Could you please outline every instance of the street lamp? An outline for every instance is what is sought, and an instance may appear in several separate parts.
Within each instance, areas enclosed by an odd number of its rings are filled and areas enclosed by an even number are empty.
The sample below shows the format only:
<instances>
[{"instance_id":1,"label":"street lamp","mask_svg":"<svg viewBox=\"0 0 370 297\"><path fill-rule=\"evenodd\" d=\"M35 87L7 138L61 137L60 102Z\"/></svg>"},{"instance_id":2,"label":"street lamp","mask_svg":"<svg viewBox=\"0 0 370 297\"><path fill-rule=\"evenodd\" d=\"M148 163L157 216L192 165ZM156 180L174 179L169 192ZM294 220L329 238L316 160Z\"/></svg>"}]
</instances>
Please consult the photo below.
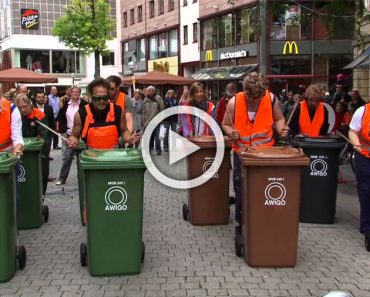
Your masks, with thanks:
<instances>
[{"instance_id":1,"label":"street lamp","mask_svg":"<svg viewBox=\"0 0 370 297\"><path fill-rule=\"evenodd\" d=\"M75 80L75 73L72 73L72 86L74 86Z\"/></svg>"}]
</instances>

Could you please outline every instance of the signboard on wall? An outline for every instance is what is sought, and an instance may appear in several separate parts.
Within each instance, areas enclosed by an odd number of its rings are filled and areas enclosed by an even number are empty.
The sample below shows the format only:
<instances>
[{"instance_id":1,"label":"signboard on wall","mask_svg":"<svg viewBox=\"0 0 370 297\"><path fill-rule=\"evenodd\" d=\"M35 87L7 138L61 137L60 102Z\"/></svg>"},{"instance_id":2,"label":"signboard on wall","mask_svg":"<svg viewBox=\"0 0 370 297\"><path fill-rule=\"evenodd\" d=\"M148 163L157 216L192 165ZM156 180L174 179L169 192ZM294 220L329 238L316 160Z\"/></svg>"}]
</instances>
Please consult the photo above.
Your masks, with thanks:
<instances>
[{"instance_id":1,"label":"signboard on wall","mask_svg":"<svg viewBox=\"0 0 370 297\"><path fill-rule=\"evenodd\" d=\"M39 25L39 11L35 9L21 9L21 28L24 29L38 29Z\"/></svg>"},{"instance_id":2,"label":"signboard on wall","mask_svg":"<svg viewBox=\"0 0 370 297\"><path fill-rule=\"evenodd\" d=\"M153 70L157 71L164 72L175 75L178 75L178 58L177 56L175 57L170 57L153 60L149 60L148 63L148 71L153 71Z\"/></svg>"}]
</instances>

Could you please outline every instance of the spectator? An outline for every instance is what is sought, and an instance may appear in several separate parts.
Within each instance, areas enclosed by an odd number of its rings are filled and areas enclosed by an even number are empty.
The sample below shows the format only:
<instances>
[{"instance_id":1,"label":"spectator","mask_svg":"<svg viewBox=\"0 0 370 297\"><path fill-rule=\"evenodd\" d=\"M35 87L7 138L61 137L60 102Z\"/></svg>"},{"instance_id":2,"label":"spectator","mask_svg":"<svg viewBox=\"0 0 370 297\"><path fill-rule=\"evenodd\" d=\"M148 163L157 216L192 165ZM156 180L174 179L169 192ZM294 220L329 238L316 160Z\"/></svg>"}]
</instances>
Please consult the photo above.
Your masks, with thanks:
<instances>
[{"instance_id":1,"label":"spectator","mask_svg":"<svg viewBox=\"0 0 370 297\"><path fill-rule=\"evenodd\" d=\"M166 130L164 140L164 151L168 151L169 147L169 136L170 130L175 131L176 131L178 120L178 115L174 114L176 115L172 115L165 119L165 128ZM176 95L174 90L171 89L167 91L165 98L165 109L173 107L178 106L178 100L176 99ZM172 148L175 148L176 144L172 142Z\"/></svg>"},{"instance_id":2,"label":"spectator","mask_svg":"<svg viewBox=\"0 0 370 297\"><path fill-rule=\"evenodd\" d=\"M143 95L141 90L139 89L135 89L134 93L134 97L132 98L132 102L134 109L135 114L134 115L134 129L137 133L138 132L142 130L142 119L143 103L144 105L143 99Z\"/></svg>"},{"instance_id":3,"label":"spectator","mask_svg":"<svg viewBox=\"0 0 370 297\"><path fill-rule=\"evenodd\" d=\"M334 133L336 130L340 130L341 133L341 129L344 117L347 111L347 105L345 102L339 101L336 106L335 113L335 123L333 129Z\"/></svg>"},{"instance_id":4,"label":"spectator","mask_svg":"<svg viewBox=\"0 0 370 297\"><path fill-rule=\"evenodd\" d=\"M190 99L189 92L189 88L188 90L187 88L183 90L183 93L179 101L179 106L182 106L188 104ZM178 119L178 129L177 133L180 135L184 135L183 134L182 115L179 112Z\"/></svg>"},{"instance_id":5,"label":"spectator","mask_svg":"<svg viewBox=\"0 0 370 297\"><path fill-rule=\"evenodd\" d=\"M52 86L51 89L50 94L48 97L48 103L53 109L54 118L56 122L56 127L59 132L59 125L57 119L58 114L60 109L60 100L58 96L57 95L57 88L54 86ZM53 146L54 150L62 149L58 146L59 139L60 138L56 135L53 135Z\"/></svg>"},{"instance_id":6,"label":"spectator","mask_svg":"<svg viewBox=\"0 0 370 297\"><path fill-rule=\"evenodd\" d=\"M226 93L224 97L222 98L221 98L216 107L216 120L217 122L221 127L223 120L226 110L227 105L230 100L235 97L236 91L236 87L234 83L229 83L226 87Z\"/></svg>"},{"instance_id":7,"label":"spectator","mask_svg":"<svg viewBox=\"0 0 370 297\"><path fill-rule=\"evenodd\" d=\"M324 96L323 101L324 102L328 104L332 105L333 101L333 97L331 96L329 92L325 92Z\"/></svg>"},{"instance_id":8,"label":"spectator","mask_svg":"<svg viewBox=\"0 0 370 297\"><path fill-rule=\"evenodd\" d=\"M358 90L352 90L350 94L351 97L353 102L355 103L355 110L356 110L360 107L366 104L365 103L365 102L359 94Z\"/></svg>"},{"instance_id":9,"label":"spectator","mask_svg":"<svg viewBox=\"0 0 370 297\"><path fill-rule=\"evenodd\" d=\"M346 92L343 90L343 86L339 84L337 84L336 87L336 91L333 96L333 103L332 101L333 106L337 106L336 105L338 101L343 101L346 103L350 102L352 99L350 95Z\"/></svg>"},{"instance_id":10,"label":"spectator","mask_svg":"<svg viewBox=\"0 0 370 297\"><path fill-rule=\"evenodd\" d=\"M70 100L71 96L71 87L66 87L65 91L65 95L64 96L60 98L60 104L59 102L60 108L60 109L63 108L64 105Z\"/></svg>"},{"instance_id":11,"label":"spectator","mask_svg":"<svg viewBox=\"0 0 370 297\"><path fill-rule=\"evenodd\" d=\"M287 100L284 102L282 110L285 119L286 121L289 117L294 107L295 102L294 97L293 91L289 91L288 94Z\"/></svg>"}]
</instances>

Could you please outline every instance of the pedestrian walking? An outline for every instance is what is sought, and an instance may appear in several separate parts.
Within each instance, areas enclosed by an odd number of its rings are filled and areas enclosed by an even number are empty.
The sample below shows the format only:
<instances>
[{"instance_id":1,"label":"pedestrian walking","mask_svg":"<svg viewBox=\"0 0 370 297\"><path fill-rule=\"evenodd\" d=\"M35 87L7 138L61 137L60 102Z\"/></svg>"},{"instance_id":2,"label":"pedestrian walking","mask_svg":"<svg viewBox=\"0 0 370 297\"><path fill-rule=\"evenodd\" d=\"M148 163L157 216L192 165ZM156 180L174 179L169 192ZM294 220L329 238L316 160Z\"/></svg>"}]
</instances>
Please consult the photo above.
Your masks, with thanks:
<instances>
[{"instance_id":1,"label":"pedestrian walking","mask_svg":"<svg viewBox=\"0 0 370 297\"><path fill-rule=\"evenodd\" d=\"M176 131L177 127L178 119L178 115L174 114L166 118L164 123L165 127L164 147L164 151L168 151L170 146L174 149L176 147L176 143L173 142L171 145L169 142L169 136L170 130L172 131ZM176 94L174 90L171 89L167 91L165 98L165 109L178 106L178 99L176 98Z\"/></svg>"}]
</instances>

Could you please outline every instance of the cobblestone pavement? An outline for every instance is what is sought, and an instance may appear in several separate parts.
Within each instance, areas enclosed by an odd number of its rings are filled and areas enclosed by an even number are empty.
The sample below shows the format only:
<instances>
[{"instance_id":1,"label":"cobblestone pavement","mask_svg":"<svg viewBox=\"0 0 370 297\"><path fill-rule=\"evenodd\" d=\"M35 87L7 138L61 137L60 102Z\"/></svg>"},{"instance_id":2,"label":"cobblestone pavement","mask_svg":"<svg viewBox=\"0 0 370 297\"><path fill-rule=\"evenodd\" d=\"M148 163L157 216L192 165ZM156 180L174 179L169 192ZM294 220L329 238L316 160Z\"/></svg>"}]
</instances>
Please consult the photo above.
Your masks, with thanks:
<instances>
[{"instance_id":1,"label":"cobblestone pavement","mask_svg":"<svg viewBox=\"0 0 370 297\"><path fill-rule=\"evenodd\" d=\"M187 198L186 192L173 189L163 186L146 173L145 178L144 240L146 247L146 254L141 273L132 276L95 278L90 276L86 268L80 267L79 252L79 243L85 240L85 230L81 226L79 216L77 183L75 164L62 194L61 188L50 183L46 202L50 210L50 220L39 229L20 232L20 242L26 246L28 256L27 267L22 271L18 271L11 281L0 285L0 296L25 296L29 297L44 296L48 297L89 296L177 296L319 296L328 291L340 289L349 291L356 297L370 297L370 254L365 250L362 237L357 230L359 210L353 175L345 165L344 176L347 182L339 185L336 222L332 225L323 225L301 224L299 231L299 243L297 264L295 268L261 269L248 267L243 259L235 257L233 235L234 225L231 219L227 226L195 227L182 220L181 207ZM51 176L56 177L60 169L61 151L52 151L54 159L51 163ZM164 154L155 158L163 165L166 158ZM176 169L179 173L185 169L181 163ZM231 218L235 207L231 207Z\"/></svg>"}]
</instances>

